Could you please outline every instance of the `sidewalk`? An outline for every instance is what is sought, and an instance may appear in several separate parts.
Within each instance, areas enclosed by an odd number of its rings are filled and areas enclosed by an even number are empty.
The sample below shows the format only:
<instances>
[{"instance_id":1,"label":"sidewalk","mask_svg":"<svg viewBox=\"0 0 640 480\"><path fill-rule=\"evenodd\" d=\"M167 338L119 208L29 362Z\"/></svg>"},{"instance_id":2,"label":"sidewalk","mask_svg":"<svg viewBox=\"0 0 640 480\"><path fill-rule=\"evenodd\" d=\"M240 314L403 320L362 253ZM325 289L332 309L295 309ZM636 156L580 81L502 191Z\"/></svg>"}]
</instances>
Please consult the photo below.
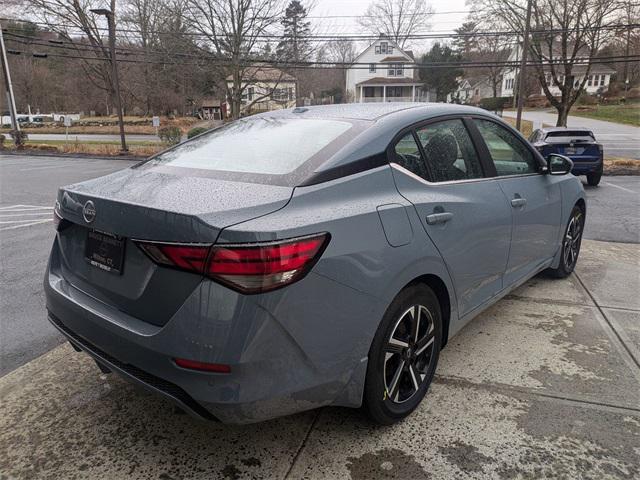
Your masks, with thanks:
<instances>
[{"instance_id":1,"label":"sidewalk","mask_svg":"<svg viewBox=\"0 0 640 480\"><path fill-rule=\"evenodd\" d=\"M404 422L392 427L373 427L358 410L327 408L256 425L234 426L199 422L176 412L168 402L141 391L112 375L101 375L90 358L63 345L0 379L0 478L106 478L110 479L299 478L405 479L434 478L639 478L640 467L640 245L584 241L576 275L562 281L536 277L464 328L443 351L434 385L418 410Z\"/></svg>"}]
</instances>

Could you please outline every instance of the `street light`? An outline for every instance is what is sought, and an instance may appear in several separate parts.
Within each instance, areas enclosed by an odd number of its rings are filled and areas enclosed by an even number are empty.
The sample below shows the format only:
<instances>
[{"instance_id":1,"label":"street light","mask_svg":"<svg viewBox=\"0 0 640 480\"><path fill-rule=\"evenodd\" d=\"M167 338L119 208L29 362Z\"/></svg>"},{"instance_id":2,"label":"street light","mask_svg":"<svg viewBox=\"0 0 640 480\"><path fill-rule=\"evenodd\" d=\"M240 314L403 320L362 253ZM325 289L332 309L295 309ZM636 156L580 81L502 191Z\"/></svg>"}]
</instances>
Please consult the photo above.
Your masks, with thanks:
<instances>
[{"instance_id":1,"label":"street light","mask_svg":"<svg viewBox=\"0 0 640 480\"><path fill-rule=\"evenodd\" d=\"M117 67L116 50L115 25L114 13L110 10L106 9L89 9L94 14L104 16L106 17L108 22L109 42L113 82L113 86L115 90L115 100L118 113L120 135L121 139L121 154L126 154L128 151L125 138L123 114L121 97Z\"/></svg>"}]
</instances>

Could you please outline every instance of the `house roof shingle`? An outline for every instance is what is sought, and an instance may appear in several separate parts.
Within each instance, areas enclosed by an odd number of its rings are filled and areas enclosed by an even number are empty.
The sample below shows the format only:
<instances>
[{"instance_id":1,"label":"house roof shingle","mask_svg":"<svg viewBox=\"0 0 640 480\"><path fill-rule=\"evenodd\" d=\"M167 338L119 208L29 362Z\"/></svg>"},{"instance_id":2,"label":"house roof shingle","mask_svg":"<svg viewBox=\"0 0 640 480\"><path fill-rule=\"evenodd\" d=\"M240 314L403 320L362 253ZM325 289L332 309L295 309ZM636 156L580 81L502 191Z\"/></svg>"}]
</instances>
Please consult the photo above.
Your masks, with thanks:
<instances>
[{"instance_id":1,"label":"house roof shingle","mask_svg":"<svg viewBox=\"0 0 640 480\"><path fill-rule=\"evenodd\" d=\"M254 82L258 81L267 82L295 82L295 77L289 74L288 74L277 68L258 65L256 66L245 69L242 77L243 82L253 81ZM234 76L229 75L226 79L228 81L232 81Z\"/></svg>"}]
</instances>

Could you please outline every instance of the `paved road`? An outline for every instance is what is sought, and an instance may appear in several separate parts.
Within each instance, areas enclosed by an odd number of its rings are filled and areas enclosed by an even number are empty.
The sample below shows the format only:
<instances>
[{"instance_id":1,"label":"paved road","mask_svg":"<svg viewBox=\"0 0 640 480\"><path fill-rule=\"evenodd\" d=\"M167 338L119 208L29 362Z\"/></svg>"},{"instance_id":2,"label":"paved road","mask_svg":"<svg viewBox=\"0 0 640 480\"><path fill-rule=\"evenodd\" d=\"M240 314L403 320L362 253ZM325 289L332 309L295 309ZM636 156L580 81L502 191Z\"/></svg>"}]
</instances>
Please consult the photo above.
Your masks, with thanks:
<instances>
[{"instance_id":1,"label":"paved road","mask_svg":"<svg viewBox=\"0 0 640 480\"><path fill-rule=\"evenodd\" d=\"M435 380L423 402L409 418L391 427L374 427L357 409L325 408L254 425L237 426L197 421L177 412L169 402L124 382L116 374L102 375L89 357L65 344L0 379L0 477L10 479L178 479L371 480L450 479L462 480L526 478L591 479L640 479L640 367L640 308L638 268L640 245L585 241L577 273L561 281L538 276L465 326L441 353Z\"/></svg>"},{"instance_id":2,"label":"paved road","mask_svg":"<svg viewBox=\"0 0 640 480\"><path fill-rule=\"evenodd\" d=\"M45 319L41 282L53 236L51 210L58 187L109 173L133 164L123 160L106 160L0 155L0 290L0 376L44 353L61 342L61 338ZM586 187L589 208L585 238L626 242L640 242L640 177L604 177L600 187L594 188Z\"/></svg>"},{"instance_id":3,"label":"paved road","mask_svg":"<svg viewBox=\"0 0 640 480\"><path fill-rule=\"evenodd\" d=\"M52 209L58 187L110 173L135 163L129 161L17 156L0 156L0 376L49 350L63 341L45 319L42 281L47 260L54 234L52 224Z\"/></svg>"},{"instance_id":4,"label":"paved road","mask_svg":"<svg viewBox=\"0 0 640 480\"><path fill-rule=\"evenodd\" d=\"M594 133L597 140L604 145L605 156L640 159L640 127L636 127L617 123L572 116L568 116L568 127L582 127L591 129ZM534 128L538 128L544 124L552 125L556 124L557 114L547 111L523 111L523 118L534 122ZM503 116L515 117L515 112L511 111L506 111Z\"/></svg>"}]
</instances>

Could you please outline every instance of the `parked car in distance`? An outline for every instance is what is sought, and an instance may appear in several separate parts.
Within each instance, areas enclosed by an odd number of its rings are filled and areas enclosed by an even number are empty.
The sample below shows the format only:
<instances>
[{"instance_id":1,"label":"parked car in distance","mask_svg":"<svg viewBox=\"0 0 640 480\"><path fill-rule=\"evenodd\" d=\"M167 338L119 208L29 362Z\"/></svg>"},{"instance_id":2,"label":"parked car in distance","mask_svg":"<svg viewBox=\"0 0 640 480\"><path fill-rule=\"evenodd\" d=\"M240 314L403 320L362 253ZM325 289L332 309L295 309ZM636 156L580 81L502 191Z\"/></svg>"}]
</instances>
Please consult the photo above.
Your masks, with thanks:
<instances>
[{"instance_id":1,"label":"parked car in distance","mask_svg":"<svg viewBox=\"0 0 640 480\"><path fill-rule=\"evenodd\" d=\"M546 161L520 134L493 114L477 108L448 104L384 103L320 106L265 113L244 118L198 136L129 169L59 189L54 214L56 233L44 282L49 319L75 348L92 356L104 372L112 371L172 400L194 416L231 423L254 422L327 405L365 407L375 421L388 425L409 415L420 404L434 376L440 350L468 321L540 271L563 278L572 272L578 259L586 211L582 182L570 174L572 161L554 153Z\"/></svg>"},{"instance_id":2,"label":"parked car in distance","mask_svg":"<svg viewBox=\"0 0 640 480\"><path fill-rule=\"evenodd\" d=\"M545 158L552 153L564 155L571 159L574 164L572 171L573 175L586 175L588 184L595 187L599 184L603 170L603 145L597 142L592 131L588 129L580 128L554 127L549 127L535 130L528 139Z\"/></svg>"}]
</instances>

